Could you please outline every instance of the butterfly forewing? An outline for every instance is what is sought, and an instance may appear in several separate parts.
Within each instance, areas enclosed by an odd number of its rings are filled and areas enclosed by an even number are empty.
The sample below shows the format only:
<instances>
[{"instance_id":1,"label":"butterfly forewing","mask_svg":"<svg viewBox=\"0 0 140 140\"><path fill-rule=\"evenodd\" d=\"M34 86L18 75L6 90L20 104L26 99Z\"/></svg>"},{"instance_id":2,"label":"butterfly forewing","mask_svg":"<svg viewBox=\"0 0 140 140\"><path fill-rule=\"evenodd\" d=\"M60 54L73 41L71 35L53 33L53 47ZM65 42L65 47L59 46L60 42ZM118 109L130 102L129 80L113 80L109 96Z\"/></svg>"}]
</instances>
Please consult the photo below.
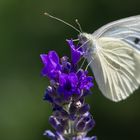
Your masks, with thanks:
<instances>
[{"instance_id":1,"label":"butterfly forewing","mask_svg":"<svg viewBox=\"0 0 140 140\"><path fill-rule=\"evenodd\" d=\"M122 38L120 37L124 38L127 35L135 33L133 32L140 33L140 15L136 15L138 16L134 16L118 20L107 24L103 26L93 33L94 36L98 37L98 38L102 36L102 37L104 36L108 37L111 36L109 37Z\"/></svg>"}]
</instances>

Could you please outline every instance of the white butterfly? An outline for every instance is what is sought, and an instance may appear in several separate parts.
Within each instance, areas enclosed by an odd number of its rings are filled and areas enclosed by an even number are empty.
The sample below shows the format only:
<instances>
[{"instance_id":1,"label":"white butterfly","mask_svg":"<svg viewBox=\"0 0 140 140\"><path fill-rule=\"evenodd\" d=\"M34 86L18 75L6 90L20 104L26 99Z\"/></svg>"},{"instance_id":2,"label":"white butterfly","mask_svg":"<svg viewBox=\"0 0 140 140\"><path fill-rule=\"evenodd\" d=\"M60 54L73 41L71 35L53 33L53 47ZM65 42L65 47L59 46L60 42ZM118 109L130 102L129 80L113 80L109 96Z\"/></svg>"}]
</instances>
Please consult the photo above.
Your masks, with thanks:
<instances>
[{"instance_id":1,"label":"white butterfly","mask_svg":"<svg viewBox=\"0 0 140 140\"><path fill-rule=\"evenodd\" d=\"M82 44L84 44L84 48L86 49L86 57L89 64L90 62L90 66L94 74L97 83L99 88L100 89L104 96L113 101L117 102L127 98L130 94L131 94L139 87L140 83L140 16L133 16L135 17L131 17L112 22L100 28L92 34L82 33L79 35L79 39Z\"/></svg>"},{"instance_id":2,"label":"white butterfly","mask_svg":"<svg viewBox=\"0 0 140 140\"><path fill-rule=\"evenodd\" d=\"M135 91L139 87L140 83L140 15L136 16L130 17L116 21L110 23L100 28L92 34L84 33L80 33L79 38L79 39L82 44L82 45L86 52L86 57L89 64L94 74L97 83L99 88L103 94L104 96L113 101L117 102L127 98L127 97ZM81 31L79 30L70 24L62 20L47 13L45 13L45 15L64 23L79 32ZM80 28L81 28L78 22L77 20L77 22Z\"/></svg>"}]
</instances>

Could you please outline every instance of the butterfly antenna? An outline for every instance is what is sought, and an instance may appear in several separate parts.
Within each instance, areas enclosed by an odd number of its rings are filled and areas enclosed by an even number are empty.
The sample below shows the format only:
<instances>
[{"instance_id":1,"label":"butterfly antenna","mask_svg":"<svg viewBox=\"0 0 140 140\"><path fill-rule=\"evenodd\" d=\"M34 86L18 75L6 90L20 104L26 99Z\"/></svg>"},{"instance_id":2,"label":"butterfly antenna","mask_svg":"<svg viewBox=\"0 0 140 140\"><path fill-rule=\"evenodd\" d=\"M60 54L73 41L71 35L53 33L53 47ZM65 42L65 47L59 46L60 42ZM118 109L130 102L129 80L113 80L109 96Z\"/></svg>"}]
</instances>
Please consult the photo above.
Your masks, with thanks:
<instances>
[{"instance_id":1,"label":"butterfly antenna","mask_svg":"<svg viewBox=\"0 0 140 140\"><path fill-rule=\"evenodd\" d=\"M77 31L79 33L81 33L81 31L77 29L77 28L65 21L61 19L51 15L48 13L46 12L43 14L51 18L61 22L70 27Z\"/></svg>"},{"instance_id":2,"label":"butterfly antenna","mask_svg":"<svg viewBox=\"0 0 140 140\"><path fill-rule=\"evenodd\" d=\"M80 24L77 18L75 21L78 26L81 33L83 32Z\"/></svg>"}]
</instances>

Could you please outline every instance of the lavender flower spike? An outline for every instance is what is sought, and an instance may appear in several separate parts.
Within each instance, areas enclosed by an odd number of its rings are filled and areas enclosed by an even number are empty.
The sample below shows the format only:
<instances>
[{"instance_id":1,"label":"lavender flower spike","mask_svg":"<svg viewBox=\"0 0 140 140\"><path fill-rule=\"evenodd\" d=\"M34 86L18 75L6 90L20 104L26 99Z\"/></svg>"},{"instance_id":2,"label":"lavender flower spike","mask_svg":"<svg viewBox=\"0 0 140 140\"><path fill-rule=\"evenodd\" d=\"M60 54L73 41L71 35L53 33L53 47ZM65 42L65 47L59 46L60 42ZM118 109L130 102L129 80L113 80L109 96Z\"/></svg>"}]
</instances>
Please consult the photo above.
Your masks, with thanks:
<instances>
[{"instance_id":1,"label":"lavender flower spike","mask_svg":"<svg viewBox=\"0 0 140 140\"><path fill-rule=\"evenodd\" d=\"M46 77L47 76L50 82L45 92L44 99L50 103L51 103L53 112L49 119L49 122L54 129L55 131L53 132L47 129L44 133L45 136L52 140L97 140L96 136L91 137L87 137L87 133L95 126L95 122L92 116L89 111L90 107L86 102L85 104L85 98L87 95L91 95L90 90L93 86L93 77L89 76L88 77L88 72L83 70L84 69L78 69L78 63L81 57L83 52L81 50L75 49L78 47L73 44L72 40L68 40L69 46L71 47L72 59L70 64L68 57L64 56L60 59L58 55L55 51L51 51L47 54L41 54L41 59L44 65L44 67L42 71L42 75Z\"/></svg>"}]
</instances>

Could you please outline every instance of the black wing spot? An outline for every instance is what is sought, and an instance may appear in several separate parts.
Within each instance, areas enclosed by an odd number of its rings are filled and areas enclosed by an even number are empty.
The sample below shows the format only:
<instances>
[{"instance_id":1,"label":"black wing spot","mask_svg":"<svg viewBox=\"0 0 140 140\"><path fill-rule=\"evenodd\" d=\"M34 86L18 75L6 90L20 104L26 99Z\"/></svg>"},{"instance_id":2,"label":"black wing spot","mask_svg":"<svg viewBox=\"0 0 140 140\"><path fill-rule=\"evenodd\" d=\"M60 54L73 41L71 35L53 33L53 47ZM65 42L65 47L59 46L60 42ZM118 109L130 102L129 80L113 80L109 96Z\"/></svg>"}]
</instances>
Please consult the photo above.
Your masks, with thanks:
<instances>
[{"instance_id":1,"label":"black wing spot","mask_svg":"<svg viewBox=\"0 0 140 140\"><path fill-rule=\"evenodd\" d=\"M134 42L135 44L139 44L140 40L139 38L135 38Z\"/></svg>"}]
</instances>

